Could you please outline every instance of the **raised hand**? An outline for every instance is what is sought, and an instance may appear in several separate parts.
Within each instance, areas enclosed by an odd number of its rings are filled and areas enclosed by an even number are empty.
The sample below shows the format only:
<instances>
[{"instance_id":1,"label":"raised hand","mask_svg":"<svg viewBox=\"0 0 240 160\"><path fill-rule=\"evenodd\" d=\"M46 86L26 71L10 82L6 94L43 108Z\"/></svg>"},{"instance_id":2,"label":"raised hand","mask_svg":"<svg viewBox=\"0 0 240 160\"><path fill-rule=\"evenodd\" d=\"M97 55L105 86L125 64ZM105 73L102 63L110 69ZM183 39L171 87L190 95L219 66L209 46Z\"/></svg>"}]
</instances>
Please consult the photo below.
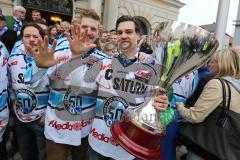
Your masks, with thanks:
<instances>
[{"instance_id":1,"label":"raised hand","mask_svg":"<svg viewBox=\"0 0 240 160\"><path fill-rule=\"evenodd\" d=\"M48 48L49 40L47 36L44 37L44 42L41 41L43 40L38 40L38 48L37 50L33 50L31 47L27 46L26 50L27 49L33 56L35 62L38 67L43 68L48 68L52 66L57 63L57 62L54 57L54 54L57 43L55 39L52 46L49 50Z\"/></svg>"},{"instance_id":2,"label":"raised hand","mask_svg":"<svg viewBox=\"0 0 240 160\"><path fill-rule=\"evenodd\" d=\"M71 25L70 30L71 28L72 38L71 38L69 34L65 32L65 36L66 36L69 42L71 51L73 57L78 56L85 52L86 52L95 47L96 47L96 44L93 44L89 42L89 38L87 34L87 30L85 31L81 31L80 26L81 25L77 25L75 26Z\"/></svg>"}]
</instances>

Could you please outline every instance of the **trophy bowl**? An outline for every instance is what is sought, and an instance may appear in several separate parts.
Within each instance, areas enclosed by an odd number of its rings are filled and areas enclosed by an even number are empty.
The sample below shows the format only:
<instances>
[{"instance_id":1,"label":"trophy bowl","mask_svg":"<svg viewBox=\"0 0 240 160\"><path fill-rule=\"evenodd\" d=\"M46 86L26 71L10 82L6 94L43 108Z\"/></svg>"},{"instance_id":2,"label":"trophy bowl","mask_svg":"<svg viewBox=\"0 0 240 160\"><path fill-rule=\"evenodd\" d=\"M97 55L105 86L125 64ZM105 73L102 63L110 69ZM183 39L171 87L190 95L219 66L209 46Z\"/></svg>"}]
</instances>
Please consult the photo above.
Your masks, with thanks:
<instances>
[{"instance_id":1,"label":"trophy bowl","mask_svg":"<svg viewBox=\"0 0 240 160\"><path fill-rule=\"evenodd\" d=\"M152 105L154 101L153 97L167 92L171 87L174 82L188 73L197 69L206 64L209 59L218 47L218 42L214 36L207 31L199 27L194 26L176 21L172 22L169 21L165 22L161 22L158 26L154 33L155 42L153 44L156 54L157 59L163 67L159 69L160 71L159 83L154 86L149 97L147 97L145 102L133 110L132 107L124 112L123 120L117 121L111 126L111 132L116 141L128 152L138 158L145 160L158 160L162 159L162 153L160 145L160 140L165 136L167 124L164 120L168 115L167 111L163 112L156 111Z\"/></svg>"}]
</instances>

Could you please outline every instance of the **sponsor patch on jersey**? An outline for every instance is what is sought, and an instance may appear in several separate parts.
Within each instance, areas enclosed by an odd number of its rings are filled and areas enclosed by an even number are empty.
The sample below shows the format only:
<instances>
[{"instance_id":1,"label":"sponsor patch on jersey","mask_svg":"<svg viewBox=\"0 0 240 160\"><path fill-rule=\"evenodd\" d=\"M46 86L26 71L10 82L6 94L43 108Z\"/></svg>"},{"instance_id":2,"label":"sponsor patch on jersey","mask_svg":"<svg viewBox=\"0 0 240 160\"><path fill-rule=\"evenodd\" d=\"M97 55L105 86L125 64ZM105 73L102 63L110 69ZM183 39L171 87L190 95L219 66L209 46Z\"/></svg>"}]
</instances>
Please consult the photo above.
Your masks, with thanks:
<instances>
[{"instance_id":1,"label":"sponsor patch on jersey","mask_svg":"<svg viewBox=\"0 0 240 160\"><path fill-rule=\"evenodd\" d=\"M104 65L102 64L100 68L100 70L104 70L111 69L112 68L112 64L110 63L106 65Z\"/></svg>"},{"instance_id":2,"label":"sponsor patch on jersey","mask_svg":"<svg viewBox=\"0 0 240 160\"><path fill-rule=\"evenodd\" d=\"M27 114L33 111L36 106L37 102L37 100L35 94L31 91L27 89L18 89L16 92L17 101L16 102L16 110L20 110L23 114Z\"/></svg>"},{"instance_id":3,"label":"sponsor patch on jersey","mask_svg":"<svg viewBox=\"0 0 240 160\"><path fill-rule=\"evenodd\" d=\"M138 71L134 73L136 79L140 81L142 81L146 83L148 83L151 78L152 74L151 76L151 72L147 71Z\"/></svg>"},{"instance_id":4,"label":"sponsor patch on jersey","mask_svg":"<svg viewBox=\"0 0 240 160\"><path fill-rule=\"evenodd\" d=\"M64 56L61 56L57 57L57 62L58 64L64 62L68 61L70 58L70 56L62 55Z\"/></svg>"},{"instance_id":5,"label":"sponsor patch on jersey","mask_svg":"<svg viewBox=\"0 0 240 160\"><path fill-rule=\"evenodd\" d=\"M55 120L51 120L48 125L49 126L55 128L57 130L62 130L75 131L79 131L83 129L81 128L87 127L85 126L91 125L92 121L92 119L88 119L90 120L84 120L76 122L70 122L68 121L61 123Z\"/></svg>"},{"instance_id":6,"label":"sponsor patch on jersey","mask_svg":"<svg viewBox=\"0 0 240 160\"><path fill-rule=\"evenodd\" d=\"M110 127L116 119L117 120L121 120L123 115L124 110L129 106L126 100L121 97L115 96L109 98L104 102L103 109L103 113L105 122L108 127Z\"/></svg>"},{"instance_id":7,"label":"sponsor patch on jersey","mask_svg":"<svg viewBox=\"0 0 240 160\"><path fill-rule=\"evenodd\" d=\"M81 122L76 122L72 123L68 122L62 123L62 124L57 122L56 120L53 120L49 122L48 126L50 126L56 129L57 130L65 130L74 131L78 131L82 129L82 127Z\"/></svg>"},{"instance_id":8,"label":"sponsor patch on jersey","mask_svg":"<svg viewBox=\"0 0 240 160\"><path fill-rule=\"evenodd\" d=\"M10 67L16 65L18 65L18 61L15 61L11 62L8 66Z\"/></svg>"},{"instance_id":9,"label":"sponsor patch on jersey","mask_svg":"<svg viewBox=\"0 0 240 160\"><path fill-rule=\"evenodd\" d=\"M119 145L117 141L111 136L111 137L106 136L104 133L99 133L96 128L93 128L90 132L91 135L95 138L103 142L112 144L114 146L118 146Z\"/></svg>"}]
</instances>

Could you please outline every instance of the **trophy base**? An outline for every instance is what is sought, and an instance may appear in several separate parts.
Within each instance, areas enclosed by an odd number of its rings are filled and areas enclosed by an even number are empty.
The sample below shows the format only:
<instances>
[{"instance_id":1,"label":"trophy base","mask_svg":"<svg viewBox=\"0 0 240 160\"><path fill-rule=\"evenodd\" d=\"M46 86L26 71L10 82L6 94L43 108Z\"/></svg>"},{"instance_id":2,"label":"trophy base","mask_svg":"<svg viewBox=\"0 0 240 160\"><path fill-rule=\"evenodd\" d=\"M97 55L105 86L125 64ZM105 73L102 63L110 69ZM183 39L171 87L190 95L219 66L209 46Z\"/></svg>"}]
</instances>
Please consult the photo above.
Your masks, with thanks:
<instances>
[{"instance_id":1,"label":"trophy base","mask_svg":"<svg viewBox=\"0 0 240 160\"><path fill-rule=\"evenodd\" d=\"M122 121L115 121L115 122L111 127L111 132L114 139L127 151L138 158L145 160L150 160L148 159L155 160L161 160L162 158L162 150L160 146L160 139L165 135L163 134L156 134L146 130L140 127L132 121L130 120L126 120L126 119Z\"/></svg>"}]
</instances>

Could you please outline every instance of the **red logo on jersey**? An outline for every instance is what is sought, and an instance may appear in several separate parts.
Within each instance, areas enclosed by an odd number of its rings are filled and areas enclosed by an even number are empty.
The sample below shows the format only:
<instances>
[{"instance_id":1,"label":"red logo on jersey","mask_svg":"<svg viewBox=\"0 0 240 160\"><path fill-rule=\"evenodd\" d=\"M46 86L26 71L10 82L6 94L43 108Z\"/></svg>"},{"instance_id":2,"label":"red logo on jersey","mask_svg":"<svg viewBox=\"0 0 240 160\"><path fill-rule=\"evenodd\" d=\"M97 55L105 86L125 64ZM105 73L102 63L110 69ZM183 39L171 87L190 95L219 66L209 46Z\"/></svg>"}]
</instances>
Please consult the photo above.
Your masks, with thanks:
<instances>
[{"instance_id":1,"label":"red logo on jersey","mask_svg":"<svg viewBox=\"0 0 240 160\"><path fill-rule=\"evenodd\" d=\"M18 61L13 61L13 62L9 64L9 67L13 66L18 64Z\"/></svg>"},{"instance_id":2,"label":"red logo on jersey","mask_svg":"<svg viewBox=\"0 0 240 160\"><path fill-rule=\"evenodd\" d=\"M81 125L82 127L86 127L86 126L91 124L93 119L88 119L90 120L83 120L81 121Z\"/></svg>"},{"instance_id":3,"label":"red logo on jersey","mask_svg":"<svg viewBox=\"0 0 240 160\"><path fill-rule=\"evenodd\" d=\"M111 69L112 68L112 64L108 64L106 65L101 65L100 69L102 70Z\"/></svg>"},{"instance_id":4,"label":"red logo on jersey","mask_svg":"<svg viewBox=\"0 0 240 160\"><path fill-rule=\"evenodd\" d=\"M74 131L78 131L82 129L84 127L92 123L90 122L93 120L84 120L80 122L76 122L72 124L70 122L66 122L62 124L59 123L55 120L51 120L53 121L50 121L48 126L54 127L55 129L60 130L65 130Z\"/></svg>"},{"instance_id":5,"label":"red logo on jersey","mask_svg":"<svg viewBox=\"0 0 240 160\"><path fill-rule=\"evenodd\" d=\"M76 122L72 124L69 122L67 122L63 124L59 124L56 120L52 120L52 122L51 120L48 126L51 126L58 130L67 130L71 131L73 130L77 131L81 130L82 127L81 126L80 122Z\"/></svg>"},{"instance_id":6,"label":"red logo on jersey","mask_svg":"<svg viewBox=\"0 0 240 160\"><path fill-rule=\"evenodd\" d=\"M108 137L104 135L106 134L103 133L101 134L96 131L96 128L93 128L90 133L93 137L97 139L106 143L109 143L115 146L118 146L119 145L115 140L113 137Z\"/></svg>"},{"instance_id":7,"label":"red logo on jersey","mask_svg":"<svg viewBox=\"0 0 240 160\"><path fill-rule=\"evenodd\" d=\"M66 62L68 60L69 60L70 57L65 55L66 56L61 56L57 57L57 63Z\"/></svg>"},{"instance_id":8,"label":"red logo on jersey","mask_svg":"<svg viewBox=\"0 0 240 160\"><path fill-rule=\"evenodd\" d=\"M148 71L138 71L136 72L135 73L136 80L137 79L141 81L145 81L143 82L148 83L151 77L151 73Z\"/></svg>"},{"instance_id":9,"label":"red logo on jersey","mask_svg":"<svg viewBox=\"0 0 240 160\"><path fill-rule=\"evenodd\" d=\"M5 57L3 57L3 65L1 66L4 66L7 62L7 58Z\"/></svg>"}]
</instances>

